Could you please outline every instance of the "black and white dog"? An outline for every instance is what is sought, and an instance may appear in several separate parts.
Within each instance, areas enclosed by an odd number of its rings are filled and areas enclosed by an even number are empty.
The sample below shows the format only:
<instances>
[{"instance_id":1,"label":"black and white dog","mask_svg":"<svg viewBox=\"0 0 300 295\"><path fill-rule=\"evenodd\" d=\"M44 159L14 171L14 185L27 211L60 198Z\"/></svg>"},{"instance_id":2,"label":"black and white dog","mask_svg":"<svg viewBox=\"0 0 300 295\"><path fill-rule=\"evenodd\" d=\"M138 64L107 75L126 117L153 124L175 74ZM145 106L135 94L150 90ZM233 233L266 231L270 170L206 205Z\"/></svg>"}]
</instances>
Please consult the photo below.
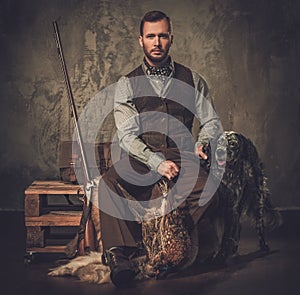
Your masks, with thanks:
<instances>
[{"instance_id":1,"label":"black and white dog","mask_svg":"<svg viewBox=\"0 0 300 295\"><path fill-rule=\"evenodd\" d=\"M221 214L223 226L223 233L220 247L213 260L218 263L223 263L237 254L240 237L241 225L241 216L246 215L256 225L259 241L260 250L268 252L269 248L265 241L264 230L265 224L273 228L277 226L281 223L281 218L279 213L272 205L270 198L270 193L267 184L267 179L259 156L257 150L252 141L241 134L233 131L226 131L219 137L214 154L216 168L223 173L222 179L218 191L219 199L218 214Z\"/></svg>"}]
</instances>

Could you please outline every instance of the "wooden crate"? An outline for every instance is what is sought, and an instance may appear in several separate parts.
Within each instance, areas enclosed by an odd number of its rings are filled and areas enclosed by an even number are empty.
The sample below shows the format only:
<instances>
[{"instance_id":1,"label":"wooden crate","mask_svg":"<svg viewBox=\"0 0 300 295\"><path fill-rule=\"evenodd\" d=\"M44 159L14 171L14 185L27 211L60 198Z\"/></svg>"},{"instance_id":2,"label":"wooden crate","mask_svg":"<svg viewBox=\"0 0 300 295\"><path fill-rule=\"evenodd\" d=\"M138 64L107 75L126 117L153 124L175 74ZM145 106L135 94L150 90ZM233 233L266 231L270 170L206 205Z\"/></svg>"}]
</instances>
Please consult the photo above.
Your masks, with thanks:
<instances>
[{"instance_id":1,"label":"wooden crate","mask_svg":"<svg viewBox=\"0 0 300 295\"><path fill-rule=\"evenodd\" d=\"M79 185L70 184L59 181L34 181L25 191L25 224L27 233L26 246L26 252L64 252L65 246L69 240L73 237L79 226L82 212L82 205L80 201L76 204L71 204L67 202L71 196L80 198L84 195L82 187ZM49 203L49 198L52 197L52 203ZM60 200L57 204L53 200ZM67 201L64 203L61 201L63 200Z\"/></svg>"}]
</instances>

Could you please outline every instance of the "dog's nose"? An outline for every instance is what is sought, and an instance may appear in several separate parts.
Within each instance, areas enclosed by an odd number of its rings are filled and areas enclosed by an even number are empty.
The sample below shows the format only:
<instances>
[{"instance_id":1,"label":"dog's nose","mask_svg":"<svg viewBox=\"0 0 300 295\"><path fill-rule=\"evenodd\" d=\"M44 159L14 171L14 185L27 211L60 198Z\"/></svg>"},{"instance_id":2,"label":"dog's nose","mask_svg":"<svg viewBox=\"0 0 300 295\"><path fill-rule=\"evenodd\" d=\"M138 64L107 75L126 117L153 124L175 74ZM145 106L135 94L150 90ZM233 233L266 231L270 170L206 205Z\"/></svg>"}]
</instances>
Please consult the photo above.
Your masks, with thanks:
<instances>
[{"instance_id":1,"label":"dog's nose","mask_svg":"<svg viewBox=\"0 0 300 295\"><path fill-rule=\"evenodd\" d=\"M222 157L225 156L226 152L224 149L218 149L217 148L216 153L218 157Z\"/></svg>"}]
</instances>

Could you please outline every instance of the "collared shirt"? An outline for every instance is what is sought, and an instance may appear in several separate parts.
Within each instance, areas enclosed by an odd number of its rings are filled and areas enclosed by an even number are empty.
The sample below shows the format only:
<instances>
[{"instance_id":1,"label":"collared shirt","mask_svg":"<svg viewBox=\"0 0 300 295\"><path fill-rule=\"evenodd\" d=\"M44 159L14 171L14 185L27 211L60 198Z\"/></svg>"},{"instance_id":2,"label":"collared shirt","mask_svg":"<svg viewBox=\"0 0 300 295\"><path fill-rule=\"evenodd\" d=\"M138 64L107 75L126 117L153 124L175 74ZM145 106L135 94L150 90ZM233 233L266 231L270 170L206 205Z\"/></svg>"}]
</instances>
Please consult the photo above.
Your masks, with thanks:
<instances>
[{"instance_id":1,"label":"collared shirt","mask_svg":"<svg viewBox=\"0 0 300 295\"><path fill-rule=\"evenodd\" d=\"M139 114L133 101L133 91L130 82L130 78L123 76L118 81L115 93L114 106L114 114L118 137L121 148L140 161L152 169L156 171L160 163L165 160L161 154L152 151L138 136L141 134L139 122ZM222 132L222 127L219 118L215 112L212 99L209 93L207 85L204 79L196 72L192 71L193 79L195 87L195 103L196 115L200 121L200 126L195 146L208 144L212 140L217 138ZM163 80L156 76L147 75L146 71L147 67L144 62L142 66L145 76L149 81L158 97L166 98L174 75L174 67L173 60L171 60L173 70L167 79Z\"/></svg>"}]
</instances>

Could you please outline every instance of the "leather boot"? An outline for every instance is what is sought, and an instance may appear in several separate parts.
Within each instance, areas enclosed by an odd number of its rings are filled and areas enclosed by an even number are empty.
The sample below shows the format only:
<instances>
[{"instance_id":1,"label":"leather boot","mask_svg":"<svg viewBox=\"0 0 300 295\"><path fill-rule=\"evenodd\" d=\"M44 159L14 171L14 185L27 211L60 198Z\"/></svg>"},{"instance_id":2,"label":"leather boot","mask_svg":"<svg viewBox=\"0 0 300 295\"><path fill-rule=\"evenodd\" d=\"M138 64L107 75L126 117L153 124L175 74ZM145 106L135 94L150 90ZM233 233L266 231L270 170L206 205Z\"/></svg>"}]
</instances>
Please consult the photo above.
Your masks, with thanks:
<instances>
[{"instance_id":1,"label":"leather boot","mask_svg":"<svg viewBox=\"0 0 300 295\"><path fill-rule=\"evenodd\" d=\"M103 263L109 266L111 271L110 275L112 283L117 287L122 288L128 287L132 285L134 278L136 274L131 263L128 258L129 257L125 255L124 249L121 247L114 247L110 249L105 251L103 259Z\"/></svg>"}]
</instances>

